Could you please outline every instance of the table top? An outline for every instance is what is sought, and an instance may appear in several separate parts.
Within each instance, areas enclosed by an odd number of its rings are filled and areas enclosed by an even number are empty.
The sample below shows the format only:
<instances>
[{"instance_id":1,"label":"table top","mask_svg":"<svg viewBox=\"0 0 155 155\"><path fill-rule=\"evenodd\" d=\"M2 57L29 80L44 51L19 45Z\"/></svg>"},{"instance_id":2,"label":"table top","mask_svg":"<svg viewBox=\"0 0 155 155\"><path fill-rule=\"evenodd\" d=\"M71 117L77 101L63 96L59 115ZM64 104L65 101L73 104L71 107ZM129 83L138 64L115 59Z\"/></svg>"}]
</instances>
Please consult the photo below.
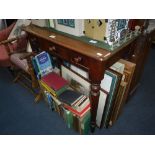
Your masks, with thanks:
<instances>
[{"instance_id":1,"label":"table top","mask_svg":"<svg viewBox=\"0 0 155 155\"><path fill-rule=\"evenodd\" d=\"M28 26L23 28L23 30L29 33L52 42L62 46L66 48L68 48L74 51L76 51L80 53L101 61L103 61L114 54L118 51L122 49L127 46L135 40L138 36L134 36L130 38L116 48L112 50L108 47L108 45L103 42L99 41L98 40L98 44L93 44L88 41L92 40L92 39L82 36L83 37L78 37L61 32L54 29L44 28L39 27L32 24Z\"/></svg>"}]
</instances>

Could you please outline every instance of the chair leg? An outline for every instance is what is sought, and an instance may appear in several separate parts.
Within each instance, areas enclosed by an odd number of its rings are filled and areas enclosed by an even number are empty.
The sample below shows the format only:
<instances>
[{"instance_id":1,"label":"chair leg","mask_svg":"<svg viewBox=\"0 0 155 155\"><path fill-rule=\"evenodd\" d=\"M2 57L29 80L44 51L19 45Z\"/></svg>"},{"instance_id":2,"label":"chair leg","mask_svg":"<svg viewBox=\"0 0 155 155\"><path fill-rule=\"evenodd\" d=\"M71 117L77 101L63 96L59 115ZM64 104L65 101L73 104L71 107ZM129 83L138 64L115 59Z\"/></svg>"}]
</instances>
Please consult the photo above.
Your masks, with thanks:
<instances>
[{"instance_id":1,"label":"chair leg","mask_svg":"<svg viewBox=\"0 0 155 155\"><path fill-rule=\"evenodd\" d=\"M35 103L37 103L42 97L42 92L41 89L35 98Z\"/></svg>"},{"instance_id":2,"label":"chair leg","mask_svg":"<svg viewBox=\"0 0 155 155\"><path fill-rule=\"evenodd\" d=\"M21 72L19 72L13 81L15 84L19 79L21 74L19 73Z\"/></svg>"},{"instance_id":3,"label":"chair leg","mask_svg":"<svg viewBox=\"0 0 155 155\"><path fill-rule=\"evenodd\" d=\"M32 84L32 88L38 88L39 87L38 82L36 79L31 78Z\"/></svg>"}]
</instances>

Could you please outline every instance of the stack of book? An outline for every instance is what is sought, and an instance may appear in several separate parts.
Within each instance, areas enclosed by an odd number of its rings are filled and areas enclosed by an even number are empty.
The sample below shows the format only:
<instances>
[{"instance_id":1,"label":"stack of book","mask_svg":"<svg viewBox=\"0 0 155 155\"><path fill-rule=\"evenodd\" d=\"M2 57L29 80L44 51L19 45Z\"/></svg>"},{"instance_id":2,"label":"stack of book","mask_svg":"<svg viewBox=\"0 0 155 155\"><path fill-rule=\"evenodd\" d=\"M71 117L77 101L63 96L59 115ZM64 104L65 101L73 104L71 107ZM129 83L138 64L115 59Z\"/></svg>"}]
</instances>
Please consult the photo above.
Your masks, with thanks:
<instances>
[{"instance_id":1,"label":"stack of book","mask_svg":"<svg viewBox=\"0 0 155 155\"><path fill-rule=\"evenodd\" d=\"M65 91L68 87L68 82L64 79L54 72L52 72L42 78L40 81L40 84L49 92L54 96L56 97Z\"/></svg>"},{"instance_id":2,"label":"stack of book","mask_svg":"<svg viewBox=\"0 0 155 155\"><path fill-rule=\"evenodd\" d=\"M69 87L68 81L56 74L57 73L52 72L45 76L40 80L40 85L42 89L44 96L45 99L50 107L51 108L59 114L65 121L68 127L68 128L72 128L81 134L88 134L90 127L90 107L91 109L89 98L85 95Z\"/></svg>"},{"instance_id":3,"label":"stack of book","mask_svg":"<svg viewBox=\"0 0 155 155\"><path fill-rule=\"evenodd\" d=\"M88 98L84 95L76 91L69 89L65 91L60 95L59 95L58 99L60 100L65 108L69 110L76 115L81 118L89 109L90 111L90 103L89 98Z\"/></svg>"},{"instance_id":4,"label":"stack of book","mask_svg":"<svg viewBox=\"0 0 155 155\"><path fill-rule=\"evenodd\" d=\"M88 97L76 91L71 89L67 89L67 90L60 94L58 97L59 100L62 104L60 108L61 109L60 112L66 122L68 127L71 128L75 129L78 132L82 134L86 134L89 132L90 122L90 107L91 109L90 101Z\"/></svg>"}]
</instances>

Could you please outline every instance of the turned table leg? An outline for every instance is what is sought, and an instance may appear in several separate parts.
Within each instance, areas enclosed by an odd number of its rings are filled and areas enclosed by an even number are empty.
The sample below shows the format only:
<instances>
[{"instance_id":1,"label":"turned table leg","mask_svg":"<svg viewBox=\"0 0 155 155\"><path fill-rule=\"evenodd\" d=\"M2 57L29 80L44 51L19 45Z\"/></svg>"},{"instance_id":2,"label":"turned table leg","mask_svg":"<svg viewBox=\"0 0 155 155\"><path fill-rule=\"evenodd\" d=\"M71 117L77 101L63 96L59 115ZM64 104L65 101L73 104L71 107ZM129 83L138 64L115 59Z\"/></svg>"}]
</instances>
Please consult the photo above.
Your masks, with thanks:
<instances>
[{"instance_id":1,"label":"turned table leg","mask_svg":"<svg viewBox=\"0 0 155 155\"><path fill-rule=\"evenodd\" d=\"M91 105L91 132L94 132L95 131L96 123L96 116L98 104L100 92L100 83L98 84L91 84L91 92L90 96L92 104Z\"/></svg>"}]
</instances>

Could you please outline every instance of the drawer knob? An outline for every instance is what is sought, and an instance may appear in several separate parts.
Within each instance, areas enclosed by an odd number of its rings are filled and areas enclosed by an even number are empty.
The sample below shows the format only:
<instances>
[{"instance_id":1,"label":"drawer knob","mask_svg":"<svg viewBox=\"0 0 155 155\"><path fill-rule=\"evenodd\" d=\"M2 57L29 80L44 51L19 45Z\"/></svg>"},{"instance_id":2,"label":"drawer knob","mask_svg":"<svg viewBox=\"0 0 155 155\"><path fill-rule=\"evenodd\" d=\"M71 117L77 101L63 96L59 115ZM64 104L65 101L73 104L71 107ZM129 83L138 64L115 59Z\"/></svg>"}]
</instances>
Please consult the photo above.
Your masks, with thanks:
<instances>
[{"instance_id":1,"label":"drawer knob","mask_svg":"<svg viewBox=\"0 0 155 155\"><path fill-rule=\"evenodd\" d=\"M73 61L76 63L78 63L82 61L82 57L78 56L78 57L73 58Z\"/></svg>"},{"instance_id":2,"label":"drawer knob","mask_svg":"<svg viewBox=\"0 0 155 155\"><path fill-rule=\"evenodd\" d=\"M56 50L55 46L51 46L53 47L49 47L49 51L56 51Z\"/></svg>"}]
</instances>

